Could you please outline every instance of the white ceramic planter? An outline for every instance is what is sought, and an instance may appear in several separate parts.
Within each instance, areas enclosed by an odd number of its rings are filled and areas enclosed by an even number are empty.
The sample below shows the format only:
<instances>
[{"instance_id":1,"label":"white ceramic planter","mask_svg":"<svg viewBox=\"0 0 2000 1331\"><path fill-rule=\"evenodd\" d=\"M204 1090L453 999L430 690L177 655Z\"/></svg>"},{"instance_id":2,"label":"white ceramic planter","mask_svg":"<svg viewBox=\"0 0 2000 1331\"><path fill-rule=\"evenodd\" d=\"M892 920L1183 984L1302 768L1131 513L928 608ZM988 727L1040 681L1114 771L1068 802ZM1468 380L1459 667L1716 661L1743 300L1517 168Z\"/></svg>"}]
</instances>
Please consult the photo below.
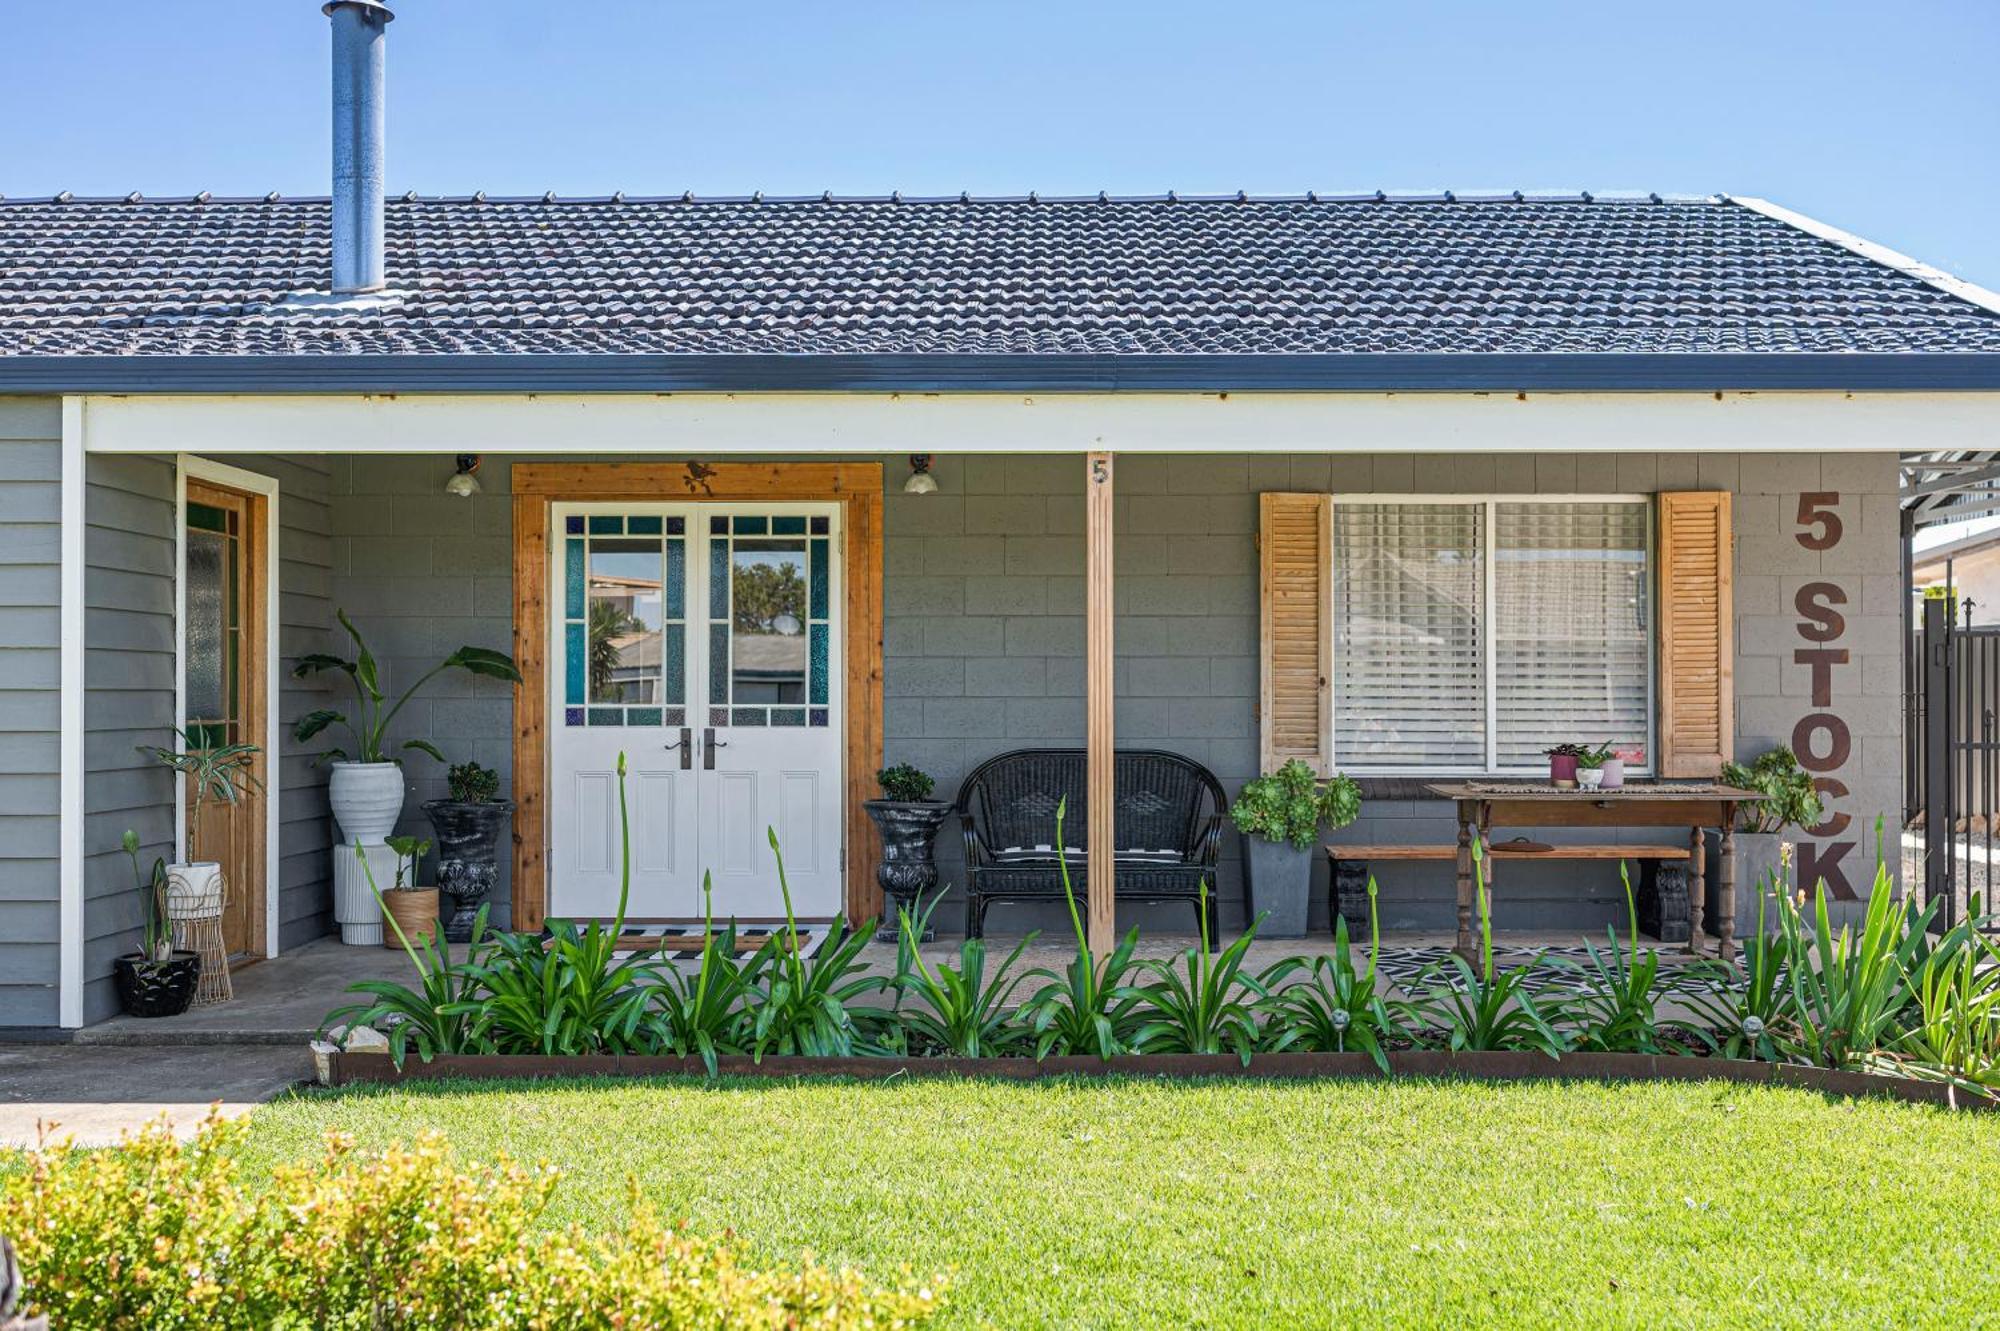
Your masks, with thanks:
<instances>
[{"instance_id":1,"label":"white ceramic planter","mask_svg":"<svg viewBox=\"0 0 2000 1331\"><path fill-rule=\"evenodd\" d=\"M221 864L211 861L173 864L167 865L166 906L167 918L172 921L191 921L219 919L224 905L224 880Z\"/></svg>"},{"instance_id":2,"label":"white ceramic planter","mask_svg":"<svg viewBox=\"0 0 2000 1331\"><path fill-rule=\"evenodd\" d=\"M1577 773L1578 787L1587 790L1599 789L1602 785L1604 777L1604 772L1602 768L1580 768Z\"/></svg>"},{"instance_id":3,"label":"white ceramic planter","mask_svg":"<svg viewBox=\"0 0 2000 1331\"><path fill-rule=\"evenodd\" d=\"M332 766L329 788L329 800L344 841L350 845L378 843L394 832L405 798L405 780L400 764L390 762L361 764L335 761Z\"/></svg>"}]
</instances>

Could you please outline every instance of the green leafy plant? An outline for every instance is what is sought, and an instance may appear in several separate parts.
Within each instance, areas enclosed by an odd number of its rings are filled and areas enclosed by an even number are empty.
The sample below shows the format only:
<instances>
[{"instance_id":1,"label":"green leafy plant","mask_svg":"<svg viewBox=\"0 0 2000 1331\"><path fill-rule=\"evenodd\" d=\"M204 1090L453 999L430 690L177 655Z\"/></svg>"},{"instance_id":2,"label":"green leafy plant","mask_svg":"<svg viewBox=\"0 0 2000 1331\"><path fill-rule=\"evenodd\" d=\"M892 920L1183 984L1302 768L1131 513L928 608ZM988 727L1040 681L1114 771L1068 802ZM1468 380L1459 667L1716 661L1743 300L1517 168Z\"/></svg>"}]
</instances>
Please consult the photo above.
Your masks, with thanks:
<instances>
[{"instance_id":1,"label":"green leafy plant","mask_svg":"<svg viewBox=\"0 0 2000 1331\"><path fill-rule=\"evenodd\" d=\"M422 890L415 881L423 856L428 853L432 845L430 840L408 835L398 835L385 838L385 842L395 857L395 875L390 891ZM403 877L406 863L410 870L411 881L406 884Z\"/></svg>"},{"instance_id":2,"label":"green leafy plant","mask_svg":"<svg viewBox=\"0 0 2000 1331\"><path fill-rule=\"evenodd\" d=\"M1818 883L1810 922L1789 901L1780 908L1780 933L1787 952L1785 968L1799 1031L1799 1052L1808 1062L1836 1069L1860 1068L1897 1037L1899 1019L1914 997L1909 982L1919 953L1929 945L1924 933L1938 902L1919 908L1912 899L1897 896L1885 863L1879 862L1859 931L1846 924L1836 933L1831 929L1826 886Z\"/></svg>"},{"instance_id":3,"label":"green leafy plant","mask_svg":"<svg viewBox=\"0 0 2000 1331\"><path fill-rule=\"evenodd\" d=\"M1356 969L1346 919L1336 914L1332 954L1313 958L1289 957L1274 964L1258 978L1265 997L1261 1005L1267 1019L1263 1030L1264 1048L1270 1052L1366 1052L1383 1072L1389 1071L1385 1041L1404 1032L1393 1010L1376 991L1380 936L1377 914L1377 885L1372 875L1368 883L1371 935L1366 970ZM1299 979L1291 979L1301 969L1307 973Z\"/></svg>"},{"instance_id":4,"label":"green leafy plant","mask_svg":"<svg viewBox=\"0 0 2000 1331\"><path fill-rule=\"evenodd\" d=\"M1708 1028L1718 1053L1725 1058L1780 1062L1791 1061L1797 1049L1797 1023L1794 1015L1792 991L1784 972L1790 953L1785 940L1768 922L1768 908L1775 904L1779 911L1784 910L1786 886L1782 869L1758 885L1757 925L1742 947L1742 983L1727 966L1708 964L1706 990L1682 996L1685 1003Z\"/></svg>"},{"instance_id":5,"label":"green leafy plant","mask_svg":"<svg viewBox=\"0 0 2000 1331\"><path fill-rule=\"evenodd\" d=\"M189 855L191 862L202 862L199 845L205 807L210 802L235 805L249 792L261 792L264 787L250 766L261 750L258 745L238 742L211 746L200 746L187 730L176 728L174 732L181 742L177 749L142 744L136 750L183 776L190 800Z\"/></svg>"},{"instance_id":6,"label":"green leafy plant","mask_svg":"<svg viewBox=\"0 0 2000 1331\"><path fill-rule=\"evenodd\" d=\"M1608 948L1601 953L1591 940L1586 940L1587 963L1572 967L1580 973L1585 986L1582 992L1556 1006L1555 1012L1569 1028L1572 1047L1589 1052L1664 1053L1655 995L1660 962L1657 952L1651 947L1640 953L1635 899L1625 861L1620 861L1620 874L1628 909L1628 941L1622 947L1614 926L1608 928Z\"/></svg>"},{"instance_id":7,"label":"green leafy plant","mask_svg":"<svg viewBox=\"0 0 2000 1331\"><path fill-rule=\"evenodd\" d=\"M1068 872L1068 855L1059 857L1060 875L1076 941L1076 953L1060 974L1041 967L1028 973L1033 978L1046 981L1022 1006L1019 1014L1032 1033L1036 1060L1055 1054L1094 1054L1104 1060L1131 1051L1139 1020L1140 989L1130 983L1139 931L1135 926L1101 961L1090 946ZM1055 846L1062 847L1067 798L1057 804Z\"/></svg>"},{"instance_id":8,"label":"green leafy plant","mask_svg":"<svg viewBox=\"0 0 2000 1331\"><path fill-rule=\"evenodd\" d=\"M710 1077L717 1076L719 1055L748 1053L747 1020L741 1005L748 990L744 970L737 954L737 936L733 922L718 934L713 920L711 875L705 873L703 883L705 929L700 961L693 976L685 976L674 966L663 967L654 996L658 1014L657 1030L663 1051L682 1057L700 1057Z\"/></svg>"},{"instance_id":9,"label":"green leafy plant","mask_svg":"<svg viewBox=\"0 0 2000 1331\"><path fill-rule=\"evenodd\" d=\"M1484 877L1484 853L1476 838L1472 845L1476 896L1481 934L1480 963L1477 969L1455 954L1446 958L1442 967L1429 968L1420 983L1424 992L1416 1007L1426 1023L1443 1031L1447 1047L1453 1051L1534 1050L1556 1059L1568 1047L1563 1035L1539 1009L1531 982L1535 962L1511 970L1495 970L1489 894Z\"/></svg>"},{"instance_id":10,"label":"green leafy plant","mask_svg":"<svg viewBox=\"0 0 2000 1331\"><path fill-rule=\"evenodd\" d=\"M348 985L346 991L367 996L367 1001L335 1009L322 1022L319 1033L324 1038L334 1027L368 1026L385 1035L395 1067L402 1068L412 1047L426 1064L439 1055L497 1052L489 1035L490 1014L478 996L482 948L486 945L488 908L483 904L476 915L465 961L453 962L447 945L425 932L413 945L383 901L364 849L356 845L354 852L384 919L419 976L415 989L389 980L370 979Z\"/></svg>"},{"instance_id":11,"label":"green leafy plant","mask_svg":"<svg viewBox=\"0 0 2000 1331\"><path fill-rule=\"evenodd\" d=\"M913 765L899 764L878 770L876 777L886 799L897 802L916 803L929 801L935 786L933 778Z\"/></svg>"},{"instance_id":12,"label":"green leafy plant","mask_svg":"<svg viewBox=\"0 0 2000 1331\"><path fill-rule=\"evenodd\" d=\"M635 955L620 959L630 891L630 829L626 795L626 758L621 751L617 766L621 844L621 882L615 918L579 928L573 920L550 920L547 939L520 933L502 933L471 974L481 991L473 1004L484 1018L496 1052L562 1055L654 1052L665 1040L651 994L661 978L656 961Z\"/></svg>"},{"instance_id":13,"label":"green leafy plant","mask_svg":"<svg viewBox=\"0 0 2000 1331\"><path fill-rule=\"evenodd\" d=\"M498 795L500 780L497 771L473 761L450 766L447 776L447 794L451 801L467 804L484 804L493 802Z\"/></svg>"},{"instance_id":14,"label":"green leafy plant","mask_svg":"<svg viewBox=\"0 0 2000 1331\"><path fill-rule=\"evenodd\" d=\"M587 624L589 697L594 701L613 701L612 679L621 662L623 650L621 640L643 633L646 627L641 620L612 601L593 598L590 602Z\"/></svg>"},{"instance_id":15,"label":"green leafy plant","mask_svg":"<svg viewBox=\"0 0 2000 1331\"><path fill-rule=\"evenodd\" d=\"M1610 743L1594 747L1588 745L1566 746L1574 749L1578 768L1582 770L1601 768L1608 761L1616 756L1616 750Z\"/></svg>"},{"instance_id":16,"label":"green leafy plant","mask_svg":"<svg viewBox=\"0 0 2000 1331\"><path fill-rule=\"evenodd\" d=\"M897 1015L907 1035L920 1045L965 1058L998 1057L1021 1053L1028 1033L1008 1007L1013 995L1028 976L1009 974L1039 932L1030 932L1011 951L989 978L987 974L988 955L985 938L965 938L960 943L957 966L925 963L916 940L924 938L939 898L935 898L914 917L908 907L899 908L899 947L896 979ZM920 1006L902 1007L906 999Z\"/></svg>"},{"instance_id":17,"label":"green leafy plant","mask_svg":"<svg viewBox=\"0 0 2000 1331\"><path fill-rule=\"evenodd\" d=\"M1266 995L1260 979L1243 974L1246 956L1263 916L1254 919L1244 932L1218 955L1212 953L1207 920L1207 880L1200 885L1200 946L1185 949L1178 969L1173 961L1141 961L1138 966L1156 977L1153 983L1141 986L1139 1024L1132 1037L1134 1049L1145 1052L1204 1054L1236 1053L1246 1066L1259 1040L1255 1003Z\"/></svg>"},{"instance_id":18,"label":"green leafy plant","mask_svg":"<svg viewBox=\"0 0 2000 1331\"><path fill-rule=\"evenodd\" d=\"M1310 850L1322 824L1337 828L1348 825L1359 815L1361 800L1359 785L1340 773L1323 782L1308 764L1293 758L1274 772L1249 780L1228 813L1240 832L1274 842L1288 842L1300 850Z\"/></svg>"},{"instance_id":19,"label":"green leafy plant","mask_svg":"<svg viewBox=\"0 0 2000 1331\"><path fill-rule=\"evenodd\" d=\"M1917 1014L1913 1027L1896 1041L1896 1053L1916 1075L1941 1080L1985 1098L2000 1098L2000 947L1979 927L1993 922L1969 920L1953 927L1926 958L1911 982Z\"/></svg>"},{"instance_id":20,"label":"green leafy plant","mask_svg":"<svg viewBox=\"0 0 2000 1331\"><path fill-rule=\"evenodd\" d=\"M1791 747L1781 745L1759 756L1748 766L1733 762L1723 764L1721 779L1725 785L1757 791L1767 797L1761 801L1744 801L1739 807L1738 828L1747 832L1776 833L1788 827L1809 828L1821 823L1824 806L1811 774L1803 769Z\"/></svg>"},{"instance_id":21,"label":"green leafy plant","mask_svg":"<svg viewBox=\"0 0 2000 1331\"><path fill-rule=\"evenodd\" d=\"M888 987L888 978L868 975L861 956L873 931L873 921L850 931L843 920L835 919L825 940L810 958L803 955L780 842L774 827L767 827L767 840L775 857L787 927L767 940L745 967L744 979L752 1055L759 1060L767 1054L845 1056L870 1052L892 1020L884 1009L858 1010L859 1000Z\"/></svg>"},{"instance_id":22,"label":"green leafy plant","mask_svg":"<svg viewBox=\"0 0 2000 1331\"><path fill-rule=\"evenodd\" d=\"M242 1167L248 1128L212 1115L186 1143L159 1121L115 1147L79 1147L66 1140L32 1149L11 1163L8 1187L0 1187L0 1229L19 1244L24 1319L60 1328L144 1328L148 1331L385 1331L640 1327L843 1330L912 1327L939 1307L936 1280L881 1286L807 1260L790 1270L758 1267L733 1239L707 1240L664 1220L650 1200L633 1188L624 1220L600 1235L552 1224L548 1212L560 1175L553 1167L524 1168L504 1159L462 1168L438 1135L364 1151L342 1134L329 1134L322 1152L254 1175Z\"/></svg>"},{"instance_id":23,"label":"green leafy plant","mask_svg":"<svg viewBox=\"0 0 2000 1331\"><path fill-rule=\"evenodd\" d=\"M352 641L356 655L351 659L317 652L301 658L291 671L295 678L307 678L332 669L347 674L356 695L353 715L332 709L318 709L307 714L294 725L294 739L307 744L331 725L342 725L353 737L353 748L329 748L322 757L365 764L392 761L385 750L387 732L396 717L426 682L451 669L519 684L522 678L512 658L501 652L463 645L438 665L426 672L390 704L382 688L379 667L360 633L342 609L336 618ZM446 759L428 739L410 739L400 747L419 750L442 762Z\"/></svg>"},{"instance_id":24,"label":"green leafy plant","mask_svg":"<svg viewBox=\"0 0 2000 1331\"><path fill-rule=\"evenodd\" d=\"M137 892L141 899L143 938L140 956L147 962L164 962L172 959L173 951L170 926L166 914L167 872L164 858L156 856L149 873L142 866L140 840L135 830L125 829L120 844L132 864Z\"/></svg>"}]
</instances>

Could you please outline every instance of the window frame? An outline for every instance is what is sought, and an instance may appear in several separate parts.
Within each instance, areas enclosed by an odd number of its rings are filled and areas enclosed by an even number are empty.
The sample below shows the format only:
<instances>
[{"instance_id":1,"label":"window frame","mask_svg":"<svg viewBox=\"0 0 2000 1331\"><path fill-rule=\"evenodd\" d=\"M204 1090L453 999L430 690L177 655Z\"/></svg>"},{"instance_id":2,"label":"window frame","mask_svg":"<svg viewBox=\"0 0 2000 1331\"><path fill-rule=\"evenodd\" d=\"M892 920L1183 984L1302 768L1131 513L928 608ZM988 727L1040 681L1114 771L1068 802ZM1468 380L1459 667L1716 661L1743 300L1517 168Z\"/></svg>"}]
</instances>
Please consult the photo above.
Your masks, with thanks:
<instances>
[{"instance_id":1,"label":"window frame","mask_svg":"<svg viewBox=\"0 0 2000 1331\"><path fill-rule=\"evenodd\" d=\"M1481 656L1487 762L1482 766L1342 765L1339 714L1341 666L1337 627L1328 635L1332 653L1328 689L1328 760L1333 770L1364 777L1518 777L1547 772L1545 765L1500 767L1496 762L1498 722L1497 665L1494 634L1496 506L1511 503L1558 504L1634 504L1643 509L1645 577L1650 598L1646 640L1645 764L1628 766L1628 776L1651 777L1657 770L1659 717L1658 648L1660 604L1657 496L1650 493L1400 493L1336 492L1329 495L1335 531L1340 505L1447 505L1483 508L1481 552L1482 621ZM1337 572L1329 566L1324 611L1334 625ZM1335 552L1331 543L1326 556L1330 564Z\"/></svg>"}]
</instances>

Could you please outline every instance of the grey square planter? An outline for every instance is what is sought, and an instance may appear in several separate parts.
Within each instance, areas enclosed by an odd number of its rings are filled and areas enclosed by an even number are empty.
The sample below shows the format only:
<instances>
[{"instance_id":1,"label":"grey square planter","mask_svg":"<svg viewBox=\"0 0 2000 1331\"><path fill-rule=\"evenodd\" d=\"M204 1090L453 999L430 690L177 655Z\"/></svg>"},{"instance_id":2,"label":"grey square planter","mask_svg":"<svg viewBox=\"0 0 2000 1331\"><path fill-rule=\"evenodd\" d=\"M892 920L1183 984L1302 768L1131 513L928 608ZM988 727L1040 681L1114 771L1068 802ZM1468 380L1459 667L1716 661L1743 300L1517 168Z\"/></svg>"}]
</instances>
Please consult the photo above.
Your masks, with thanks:
<instances>
[{"instance_id":1,"label":"grey square planter","mask_svg":"<svg viewBox=\"0 0 2000 1331\"><path fill-rule=\"evenodd\" d=\"M1295 938L1306 936L1310 893L1313 849L1299 850L1287 842L1272 842L1261 837L1244 835L1245 860L1248 873L1251 916L1266 915L1258 937Z\"/></svg>"},{"instance_id":2,"label":"grey square planter","mask_svg":"<svg viewBox=\"0 0 2000 1331\"><path fill-rule=\"evenodd\" d=\"M1787 839L1798 840L1801 834L1793 828L1783 833L1736 833L1733 842L1735 869L1735 937L1739 942L1755 932L1759 892L1780 870L1780 843ZM1720 835L1714 830L1705 834L1705 871L1704 933L1711 938L1717 936L1720 913ZM1766 907L1766 929L1774 933L1777 928L1775 904Z\"/></svg>"}]
</instances>

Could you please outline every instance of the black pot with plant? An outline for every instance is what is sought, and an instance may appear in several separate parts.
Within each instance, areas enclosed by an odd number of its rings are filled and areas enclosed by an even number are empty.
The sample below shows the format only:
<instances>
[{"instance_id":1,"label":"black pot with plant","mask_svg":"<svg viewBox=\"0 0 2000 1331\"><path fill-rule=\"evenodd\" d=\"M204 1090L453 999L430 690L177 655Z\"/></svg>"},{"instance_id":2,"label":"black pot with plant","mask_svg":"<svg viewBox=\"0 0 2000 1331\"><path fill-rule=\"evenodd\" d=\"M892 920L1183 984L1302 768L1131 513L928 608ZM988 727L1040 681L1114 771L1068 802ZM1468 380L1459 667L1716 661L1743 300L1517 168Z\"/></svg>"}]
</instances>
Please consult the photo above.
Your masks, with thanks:
<instances>
[{"instance_id":1,"label":"black pot with plant","mask_svg":"<svg viewBox=\"0 0 2000 1331\"><path fill-rule=\"evenodd\" d=\"M451 905L443 937L450 942L471 942L476 916L496 885L498 869L496 846L500 832L510 823L515 803L499 796L498 773L473 761L451 766L447 776L447 798L425 802L422 806L434 829L438 860L436 888Z\"/></svg>"},{"instance_id":2,"label":"black pot with plant","mask_svg":"<svg viewBox=\"0 0 2000 1331\"><path fill-rule=\"evenodd\" d=\"M935 888L939 875L934 859L935 836L953 806L930 798L936 785L929 775L906 763L879 770L876 778L884 793L882 798L865 802L864 806L879 831L883 850L875 875L889 902L877 939L894 942L899 936L894 922L905 908L913 918L919 918L921 899ZM921 942L933 936L927 929Z\"/></svg>"},{"instance_id":3,"label":"black pot with plant","mask_svg":"<svg viewBox=\"0 0 2000 1331\"><path fill-rule=\"evenodd\" d=\"M1260 937L1301 937L1306 934L1313 853L1322 825L1338 828L1352 823L1360 814L1361 792L1356 781L1337 773L1323 781L1307 763L1293 758L1278 769L1247 782L1228 814L1243 836L1253 918L1261 918Z\"/></svg>"},{"instance_id":4,"label":"black pot with plant","mask_svg":"<svg viewBox=\"0 0 2000 1331\"><path fill-rule=\"evenodd\" d=\"M194 951L173 949L165 905L167 876L164 858L156 857L149 875L141 865L139 836L129 828L123 835L123 848L132 862L136 887L142 903L144 932L140 950L113 959L114 986L125 1013L144 1018L175 1016L187 1010L195 996L200 974L200 954Z\"/></svg>"}]
</instances>

